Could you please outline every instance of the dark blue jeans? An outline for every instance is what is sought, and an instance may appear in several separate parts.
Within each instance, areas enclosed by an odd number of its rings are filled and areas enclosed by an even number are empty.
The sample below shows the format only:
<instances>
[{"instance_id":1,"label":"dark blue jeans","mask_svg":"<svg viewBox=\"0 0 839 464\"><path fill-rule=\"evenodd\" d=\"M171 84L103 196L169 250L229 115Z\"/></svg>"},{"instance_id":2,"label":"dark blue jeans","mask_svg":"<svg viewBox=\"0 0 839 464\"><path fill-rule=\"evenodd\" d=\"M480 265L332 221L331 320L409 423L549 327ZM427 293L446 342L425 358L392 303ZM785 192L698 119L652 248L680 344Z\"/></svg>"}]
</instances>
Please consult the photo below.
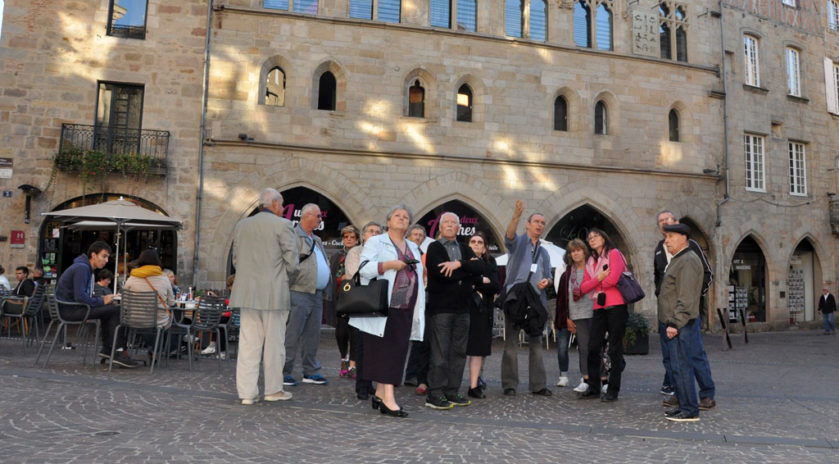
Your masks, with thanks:
<instances>
[{"instance_id":1,"label":"dark blue jeans","mask_svg":"<svg viewBox=\"0 0 839 464\"><path fill-rule=\"evenodd\" d=\"M823 313L823 318L825 326L825 333L835 332L836 328L834 322L834 312L828 313Z\"/></svg>"},{"instance_id":2,"label":"dark blue jeans","mask_svg":"<svg viewBox=\"0 0 839 464\"><path fill-rule=\"evenodd\" d=\"M569 369L569 351L570 331L566 328L557 330L556 334L557 344L557 353L558 365L560 373L567 373Z\"/></svg>"},{"instance_id":3,"label":"dark blue jeans","mask_svg":"<svg viewBox=\"0 0 839 464\"><path fill-rule=\"evenodd\" d=\"M699 397L703 399L705 398L714 399L715 395L715 385L712 378L710 367L704 347L703 340L701 334L701 328L699 322L691 325L690 330L694 331L697 342L692 346L695 351L691 352L689 355L693 365L693 373L699 386ZM659 336L661 344L663 360L665 371L663 386L667 386L674 387L670 371L670 364L669 353L667 347L666 326L659 322Z\"/></svg>"},{"instance_id":4,"label":"dark blue jeans","mask_svg":"<svg viewBox=\"0 0 839 464\"><path fill-rule=\"evenodd\" d=\"M697 348L697 344L701 342L700 332L698 329L699 323L695 318L680 329L675 337L667 340L666 345L669 357L670 371L670 378L679 402L679 407L682 412L691 415L698 415L698 399L694 379L694 365L691 355Z\"/></svg>"}]
</instances>

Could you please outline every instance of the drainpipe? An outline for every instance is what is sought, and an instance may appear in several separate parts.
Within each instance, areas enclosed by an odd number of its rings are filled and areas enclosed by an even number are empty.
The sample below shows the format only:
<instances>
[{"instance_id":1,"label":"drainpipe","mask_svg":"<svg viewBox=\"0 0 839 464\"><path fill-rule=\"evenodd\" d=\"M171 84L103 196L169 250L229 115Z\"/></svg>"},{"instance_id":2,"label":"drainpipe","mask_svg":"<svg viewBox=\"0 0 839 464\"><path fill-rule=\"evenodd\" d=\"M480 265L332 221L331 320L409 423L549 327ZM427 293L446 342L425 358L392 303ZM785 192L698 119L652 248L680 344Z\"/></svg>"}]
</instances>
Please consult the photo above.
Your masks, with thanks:
<instances>
[{"instance_id":1,"label":"drainpipe","mask_svg":"<svg viewBox=\"0 0 839 464\"><path fill-rule=\"evenodd\" d=\"M192 282L193 287L197 287L198 281L201 211L203 195L203 188L204 174L203 170L204 150L204 140L206 137L206 119L207 109L210 56L211 35L213 4L213 0L208 0L207 18L205 44L203 77L202 92L202 108L200 126L200 133L198 159L198 182L196 198L195 226L194 240Z\"/></svg>"},{"instance_id":2,"label":"drainpipe","mask_svg":"<svg viewBox=\"0 0 839 464\"><path fill-rule=\"evenodd\" d=\"M724 97L723 102L724 115L723 116L724 142L724 156L723 165L724 187L724 194L723 199L716 204L716 220L715 227L719 228L721 225L721 206L730 200L729 191L730 187L729 170L729 129L728 102L729 98L727 88L726 51L725 52L726 40L724 13L724 0L719 0L720 14L721 38L721 74Z\"/></svg>"}]
</instances>

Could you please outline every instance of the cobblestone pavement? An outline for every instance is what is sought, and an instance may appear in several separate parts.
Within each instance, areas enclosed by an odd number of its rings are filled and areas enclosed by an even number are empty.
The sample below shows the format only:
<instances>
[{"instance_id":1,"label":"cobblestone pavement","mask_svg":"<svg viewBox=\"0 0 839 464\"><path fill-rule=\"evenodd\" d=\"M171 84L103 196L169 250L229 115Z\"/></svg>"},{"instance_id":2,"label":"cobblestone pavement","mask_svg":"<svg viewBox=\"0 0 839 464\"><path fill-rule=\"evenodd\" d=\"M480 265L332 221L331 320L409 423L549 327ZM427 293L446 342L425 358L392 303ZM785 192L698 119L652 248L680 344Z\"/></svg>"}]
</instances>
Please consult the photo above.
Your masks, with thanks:
<instances>
[{"instance_id":1,"label":"cobblestone pavement","mask_svg":"<svg viewBox=\"0 0 839 464\"><path fill-rule=\"evenodd\" d=\"M488 398L447 412L424 409L424 400L409 387L397 388L397 398L410 416L406 419L386 418L355 398L352 382L338 377L338 356L332 331L324 329L319 356L330 385L287 387L295 395L292 401L240 406L234 387L235 361L199 360L189 372L185 360L174 361L150 375L145 369L116 370L110 374L100 366L82 365L79 351L59 351L47 368L33 367L36 349L24 349L19 340L0 338L0 460L5 463L280 462L724 462L839 462L839 361L839 337L822 336L817 330L751 334L748 346L736 335L733 350L723 350L720 336L704 337L717 387L717 409L703 413L699 423L678 424L665 421L658 391L663 373L656 335L648 356L628 356L620 400L614 403L576 399L571 387L556 388L551 399L529 395L524 371L518 397L504 397L500 390L500 346L496 345L484 372L489 384ZM554 347L544 356L550 380L558 375ZM571 381L579 380L575 350L571 355ZM521 350L519 366L526 369L527 350Z\"/></svg>"}]
</instances>

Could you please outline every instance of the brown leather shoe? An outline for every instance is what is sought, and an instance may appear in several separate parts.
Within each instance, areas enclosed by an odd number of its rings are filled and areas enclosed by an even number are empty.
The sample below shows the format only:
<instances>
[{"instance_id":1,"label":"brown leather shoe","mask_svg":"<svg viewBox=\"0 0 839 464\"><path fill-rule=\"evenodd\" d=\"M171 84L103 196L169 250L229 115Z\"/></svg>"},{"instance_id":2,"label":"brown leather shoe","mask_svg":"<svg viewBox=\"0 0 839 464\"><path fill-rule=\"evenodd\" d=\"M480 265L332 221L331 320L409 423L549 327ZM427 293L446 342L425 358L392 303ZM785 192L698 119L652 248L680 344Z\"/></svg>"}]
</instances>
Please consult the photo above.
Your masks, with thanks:
<instances>
[{"instance_id":1,"label":"brown leather shoe","mask_svg":"<svg viewBox=\"0 0 839 464\"><path fill-rule=\"evenodd\" d=\"M662 401L662 406L667 407L674 408L678 408L679 406L679 401L675 394L670 396L668 396Z\"/></svg>"},{"instance_id":2,"label":"brown leather shoe","mask_svg":"<svg viewBox=\"0 0 839 464\"><path fill-rule=\"evenodd\" d=\"M716 403L714 399L708 398L704 398L702 399L701 399L698 406L700 410L704 410L706 411L712 409L716 406Z\"/></svg>"}]
</instances>

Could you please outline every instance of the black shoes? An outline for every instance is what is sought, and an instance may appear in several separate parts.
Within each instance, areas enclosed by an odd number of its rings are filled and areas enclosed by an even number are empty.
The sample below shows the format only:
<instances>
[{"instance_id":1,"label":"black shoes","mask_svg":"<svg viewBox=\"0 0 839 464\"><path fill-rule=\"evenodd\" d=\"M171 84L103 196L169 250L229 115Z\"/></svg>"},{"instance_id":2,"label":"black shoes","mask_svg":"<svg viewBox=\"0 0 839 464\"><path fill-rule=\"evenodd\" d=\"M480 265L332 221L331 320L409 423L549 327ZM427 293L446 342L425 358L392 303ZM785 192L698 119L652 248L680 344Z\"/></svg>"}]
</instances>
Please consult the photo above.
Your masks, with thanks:
<instances>
[{"instance_id":1,"label":"black shoes","mask_svg":"<svg viewBox=\"0 0 839 464\"><path fill-rule=\"evenodd\" d=\"M403 418L408 416L408 413L401 409L392 410L382 403L380 403L379 406L380 412L385 415L388 415L394 417Z\"/></svg>"},{"instance_id":2,"label":"black shoes","mask_svg":"<svg viewBox=\"0 0 839 464\"><path fill-rule=\"evenodd\" d=\"M599 397L599 395L597 391L592 390L590 386L589 387L585 392L583 392L578 394L578 399L594 399Z\"/></svg>"},{"instance_id":3,"label":"black shoes","mask_svg":"<svg viewBox=\"0 0 839 464\"><path fill-rule=\"evenodd\" d=\"M533 395L543 396L548 397L552 396L552 391L546 388L536 391L532 392Z\"/></svg>"},{"instance_id":4,"label":"black shoes","mask_svg":"<svg viewBox=\"0 0 839 464\"><path fill-rule=\"evenodd\" d=\"M469 397L473 398L482 399L486 398L486 396L483 390L479 385L478 387L474 388L470 388L467 393Z\"/></svg>"},{"instance_id":5,"label":"black shoes","mask_svg":"<svg viewBox=\"0 0 839 464\"><path fill-rule=\"evenodd\" d=\"M506 396L516 396L516 390L512 388L506 388L508 389L504 389L503 394Z\"/></svg>"},{"instance_id":6,"label":"black shoes","mask_svg":"<svg viewBox=\"0 0 839 464\"><path fill-rule=\"evenodd\" d=\"M600 398L602 402L612 402L617 401L618 397L618 393L610 393L609 392L601 394Z\"/></svg>"},{"instance_id":7,"label":"black shoes","mask_svg":"<svg viewBox=\"0 0 839 464\"><path fill-rule=\"evenodd\" d=\"M373 410L379 409L383 407L382 400L378 397L374 395L371 400L371 405Z\"/></svg>"},{"instance_id":8,"label":"black shoes","mask_svg":"<svg viewBox=\"0 0 839 464\"><path fill-rule=\"evenodd\" d=\"M690 415L680 410L676 409L665 413L665 419L676 422L695 422L699 421L699 414Z\"/></svg>"},{"instance_id":9,"label":"black shoes","mask_svg":"<svg viewBox=\"0 0 839 464\"><path fill-rule=\"evenodd\" d=\"M453 396L445 395L446 400L454 406L469 406L471 403L471 401L465 398L458 393Z\"/></svg>"},{"instance_id":10,"label":"black shoes","mask_svg":"<svg viewBox=\"0 0 839 464\"><path fill-rule=\"evenodd\" d=\"M441 410L445 410L452 409L454 405L444 396L437 397L427 397L426 399L425 406L432 409Z\"/></svg>"}]
</instances>

